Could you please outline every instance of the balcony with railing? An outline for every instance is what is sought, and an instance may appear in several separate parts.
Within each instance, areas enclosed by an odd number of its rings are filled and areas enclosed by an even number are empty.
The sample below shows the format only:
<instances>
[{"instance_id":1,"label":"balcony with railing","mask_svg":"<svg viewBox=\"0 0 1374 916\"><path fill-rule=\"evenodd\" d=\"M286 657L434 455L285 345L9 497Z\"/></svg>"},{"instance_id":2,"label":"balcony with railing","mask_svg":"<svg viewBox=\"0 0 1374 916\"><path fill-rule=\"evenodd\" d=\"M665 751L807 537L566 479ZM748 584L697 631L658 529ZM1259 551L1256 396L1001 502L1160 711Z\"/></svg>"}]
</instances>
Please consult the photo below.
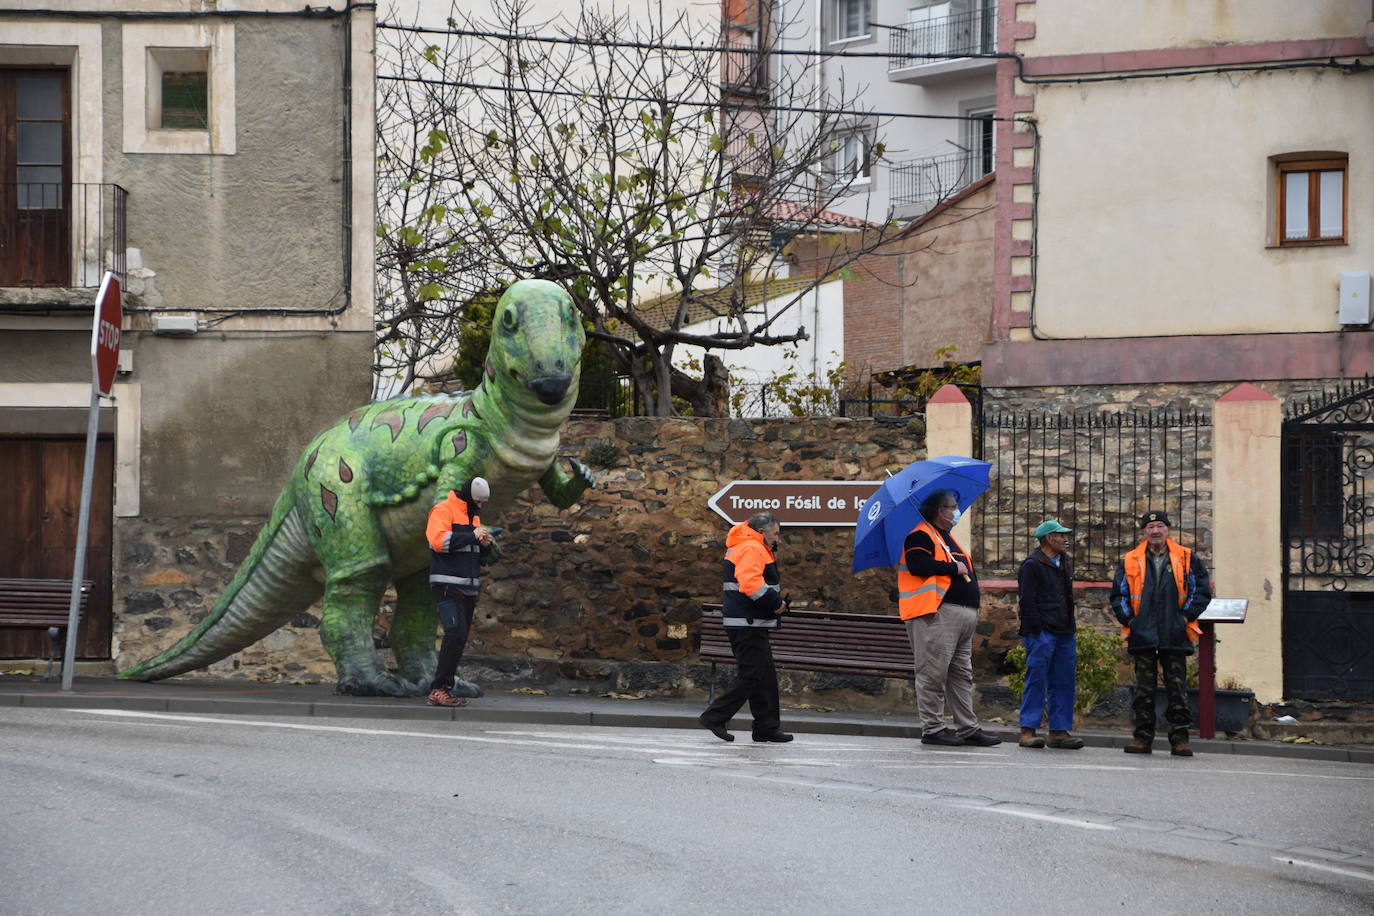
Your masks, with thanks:
<instances>
[{"instance_id":1,"label":"balcony with railing","mask_svg":"<svg viewBox=\"0 0 1374 916\"><path fill-rule=\"evenodd\" d=\"M896 215L906 218L919 216L947 200L991 171L992 167L991 157L978 150L930 157L893 164L889 170L890 203Z\"/></svg>"},{"instance_id":2,"label":"balcony with railing","mask_svg":"<svg viewBox=\"0 0 1374 916\"><path fill-rule=\"evenodd\" d=\"M728 93L753 96L763 96L768 88L765 56L760 46L759 31L756 27L737 24L727 24L722 31L722 89Z\"/></svg>"},{"instance_id":3,"label":"balcony with railing","mask_svg":"<svg viewBox=\"0 0 1374 916\"><path fill-rule=\"evenodd\" d=\"M70 183L23 182L0 184L0 265L0 289L12 294L17 290L53 289L55 294L18 296L22 300L60 302L62 291L92 291L99 286L106 269L124 278L126 274L126 227L128 191L118 185L107 183ZM92 299L93 294L71 296L72 304Z\"/></svg>"},{"instance_id":4,"label":"balcony with railing","mask_svg":"<svg viewBox=\"0 0 1374 916\"><path fill-rule=\"evenodd\" d=\"M996 49L996 4L987 1L966 12L932 18L889 29L889 59L888 72L890 80L914 83L932 82L995 68L995 59L969 56L995 53Z\"/></svg>"}]
</instances>

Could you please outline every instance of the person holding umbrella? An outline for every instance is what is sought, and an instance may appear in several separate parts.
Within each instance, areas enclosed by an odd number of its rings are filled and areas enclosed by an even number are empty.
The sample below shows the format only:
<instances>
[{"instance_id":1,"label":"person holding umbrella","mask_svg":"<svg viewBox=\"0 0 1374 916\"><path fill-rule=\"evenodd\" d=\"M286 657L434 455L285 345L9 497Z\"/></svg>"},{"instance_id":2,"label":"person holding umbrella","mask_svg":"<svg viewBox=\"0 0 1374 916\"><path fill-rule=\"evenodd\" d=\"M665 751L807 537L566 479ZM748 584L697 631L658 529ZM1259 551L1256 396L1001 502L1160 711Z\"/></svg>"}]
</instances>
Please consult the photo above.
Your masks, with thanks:
<instances>
[{"instance_id":1,"label":"person holding umbrella","mask_svg":"<svg viewBox=\"0 0 1374 916\"><path fill-rule=\"evenodd\" d=\"M982 731L973 709L972 642L982 597L970 557L951 534L960 514L958 491L941 488L930 492L918 503L921 519L905 538L897 577L900 616L907 628L913 652L918 714L922 722L923 745L991 747L1002 743ZM946 702L954 716L954 729L947 727L944 718Z\"/></svg>"}]
</instances>

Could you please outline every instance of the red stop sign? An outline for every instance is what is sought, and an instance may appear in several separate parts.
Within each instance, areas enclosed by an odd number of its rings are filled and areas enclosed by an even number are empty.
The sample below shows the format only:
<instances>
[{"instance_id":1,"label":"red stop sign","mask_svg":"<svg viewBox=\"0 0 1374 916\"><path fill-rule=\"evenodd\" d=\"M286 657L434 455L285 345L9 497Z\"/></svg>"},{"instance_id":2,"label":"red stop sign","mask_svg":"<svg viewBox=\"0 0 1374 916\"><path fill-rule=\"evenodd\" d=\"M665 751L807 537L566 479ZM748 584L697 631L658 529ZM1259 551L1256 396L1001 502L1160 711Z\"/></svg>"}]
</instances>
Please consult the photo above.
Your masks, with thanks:
<instances>
[{"instance_id":1,"label":"red stop sign","mask_svg":"<svg viewBox=\"0 0 1374 916\"><path fill-rule=\"evenodd\" d=\"M117 277L111 272L106 272L97 297L92 342L92 362L96 388L100 395L107 397L111 395L113 382L117 369L122 323L121 285Z\"/></svg>"}]
</instances>

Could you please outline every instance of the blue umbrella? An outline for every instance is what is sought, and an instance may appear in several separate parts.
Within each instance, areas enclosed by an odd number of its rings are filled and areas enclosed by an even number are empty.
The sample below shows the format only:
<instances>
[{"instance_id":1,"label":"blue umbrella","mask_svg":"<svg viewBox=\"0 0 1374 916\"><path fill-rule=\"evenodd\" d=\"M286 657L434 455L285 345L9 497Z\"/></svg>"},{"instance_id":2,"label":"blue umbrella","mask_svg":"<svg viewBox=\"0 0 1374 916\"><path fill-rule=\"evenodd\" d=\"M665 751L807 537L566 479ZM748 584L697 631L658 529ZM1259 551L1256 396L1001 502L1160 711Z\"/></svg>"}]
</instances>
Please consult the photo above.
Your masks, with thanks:
<instances>
[{"instance_id":1,"label":"blue umbrella","mask_svg":"<svg viewBox=\"0 0 1374 916\"><path fill-rule=\"evenodd\" d=\"M960 509L964 511L989 488L990 463L957 455L914 462L882 483L860 510L856 524L853 572L880 566L895 566L900 560L905 538L922 519L919 508L925 497L937 490L946 489L956 492Z\"/></svg>"}]
</instances>

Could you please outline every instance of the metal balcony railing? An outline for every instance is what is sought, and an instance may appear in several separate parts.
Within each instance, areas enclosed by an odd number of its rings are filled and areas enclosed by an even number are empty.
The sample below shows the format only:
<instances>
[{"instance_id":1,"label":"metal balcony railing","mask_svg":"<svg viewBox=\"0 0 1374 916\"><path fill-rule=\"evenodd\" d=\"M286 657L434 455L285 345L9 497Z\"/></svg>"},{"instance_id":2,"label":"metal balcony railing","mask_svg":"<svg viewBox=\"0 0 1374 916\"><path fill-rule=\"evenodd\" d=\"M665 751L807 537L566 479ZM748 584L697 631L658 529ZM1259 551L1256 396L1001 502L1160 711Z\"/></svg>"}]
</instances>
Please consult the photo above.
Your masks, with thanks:
<instances>
[{"instance_id":1,"label":"metal balcony railing","mask_svg":"<svg viewBox=\"0 0 1374 916\"><path fill-rule=\"evenodd\" d=\"M722 87L730 92L754 95L764 93L767 88L766 58L759 46L759 31L756 27L733 24L728 24L722 30Z\"/></svg>"},{"instance_id":2,"label":"metal balcony railing","mask_svg":"<svg viewBox=\"0 0 1374 916\"><path fill-rule=\"evenodd\" d=\"M996 52L995 34L996 5L989 2L967 12L891 29L889 33L889 72L941 62L943 59ZM922 57L917 55L936 55L933 57Z\"/></svg>"},{"instance_id":3,"label":"metal balcony railing","mask_svg":"<svg viewBox=\"0 0 1374 916\"><path fill-rule=\"evenodd\" d=\"M27 287L97 288L107 269L126 279L126 216L128 191L118 185L107 183L0 183L0 288Z\"/></svg>"},{"instance_id":4,"label":"metal balcony railing","mask_svg":"<svg viewBox=\"0 0 1374 916\"><path fill-rule=\"evenodd\" d=\"M978 151L973 151L920 159L894 164L890 170L890 201L892 205L919 212L929 210L988 173L992 159Z\"/></svg>"}]
</instances>

